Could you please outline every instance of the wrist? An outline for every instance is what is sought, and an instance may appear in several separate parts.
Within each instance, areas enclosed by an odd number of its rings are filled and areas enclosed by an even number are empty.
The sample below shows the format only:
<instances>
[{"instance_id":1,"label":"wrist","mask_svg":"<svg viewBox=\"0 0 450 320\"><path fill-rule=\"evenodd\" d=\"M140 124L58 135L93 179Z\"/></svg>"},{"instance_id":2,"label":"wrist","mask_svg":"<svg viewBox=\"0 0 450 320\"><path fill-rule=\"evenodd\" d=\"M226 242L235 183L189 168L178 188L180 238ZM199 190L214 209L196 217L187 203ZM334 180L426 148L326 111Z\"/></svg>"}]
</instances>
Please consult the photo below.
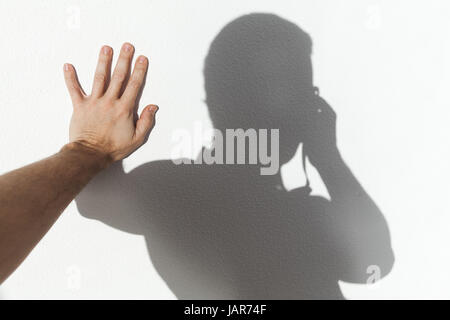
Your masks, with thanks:
<instances>
[{"instance_id":1,"label":"wrist","mask_svg":"<svg viewBox=\"0 0 450 320\"><path fill-rule=\"evenodd\" d=\"M106 153L92 147L87 144L80 141L73 141L65 145L61 148L60 153L65 153L72 154L76 156L81 158L80 161L86 164L91 166L99 171L108 167L113 161L109 154Z\"/></svg>"}]
</instances>

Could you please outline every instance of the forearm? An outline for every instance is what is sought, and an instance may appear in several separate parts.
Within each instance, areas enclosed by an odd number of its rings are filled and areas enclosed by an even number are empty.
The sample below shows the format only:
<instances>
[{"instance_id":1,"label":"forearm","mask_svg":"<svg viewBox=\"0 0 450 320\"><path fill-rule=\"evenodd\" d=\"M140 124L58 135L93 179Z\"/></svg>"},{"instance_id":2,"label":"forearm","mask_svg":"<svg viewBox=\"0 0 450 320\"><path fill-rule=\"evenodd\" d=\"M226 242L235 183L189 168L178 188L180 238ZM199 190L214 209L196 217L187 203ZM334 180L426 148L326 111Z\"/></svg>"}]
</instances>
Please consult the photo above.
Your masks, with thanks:
<instances>
[{"instance_id":1,"label":"forearm","mask_svg":"<svg viewBox=\"0 0 450 320\"><path fill-rule=\"evenodd\" d=\"M104 45L100 53L91 94L87 96L81 87L74 67L69 64L64 64L64 76L73 106L73 112L69 132L70 143L55 155L25 167L0 176L0 283L4 281L19 265L50 228L62 212L88 182L93 177L110 163L121 160L135 151L145 142L154 125L155 114L158 109L157 105L147 105L136 120L139 93L143 87L149 60L143 56L139 57L129 78L125 76L130 73L134 50L131 44L125 43L121 49L116 67L111 77L112 48Z\"/></svg>"},{"instance_id":2,"label":"forearm","mask_svg":"<svg viewBox=\"0 0 450 320\"><path fill-rule=\"evenodd\" d=\"M0 283L4 281L21 263L54 223L67 206L96 173L108 165L109 159L103 154L88 148L78 143L73 143L66 146L59 152L48 158L0 176Z\"/></svg>"},{"instance_id":3,"label":"forearm","mask_svg":"<svg viewBox=\"0 0 450 320\"><path fill-rule=\"evenodd\" d=\"M381 276L386 275L392 267L394 259L391 247L388 225L382 213L370 196L364 189L343 159L337 147L336 136L336 115L332 109L325 100L317 95L315 105L318 111L311 114L311 130L305 140L304 147L305 153L312 165L316 168L322 179L331 198L330 209L324 217L328 226L330 226L330 233L334 238L334 246L341 257L338 264L340 279L345 281L363 283L367 280L367 271L369 266L375 265L380 268Z\"/></svg>"},{"instance_id":4,"label":"forearm","mask_svg":"<svg viewBox=\"0 0 450 320\"><path fill-rule=\"evenodd\" d=\"M335 203L348 206L353 204L356 205L361 201L365 203L365 205L375 206L375 204L363 188L349 168L346 164L337 148L333 149L335 150L330 151L325 155L321 157L323 160L320 164L316 166L320 175L326 186L332 200Z\"/></svg>"},{"instance_id":5,"label":"forearm","mask_svg":"<svg viewBox=\"0 0 450 320\"><path fill-rule=\"evenodd\" d=\"M377 230L378 233L381 229L387 229L387 225L381 212L375 203L356 178L344 161L336 147L336 150L329 153L326 158L326 163L322 164L318 167L318 171L327 188L332 202L337 209L339 214L338 219L353 226L361 231L361 235L367 236L369 241L371 236L370 230Z\"/></svg>"},{"instance_id":6,"label":"forearm","mask_svg":"<svg viewBox=\"0 0 450 320\"><path fill-rule=\"evenodd\" d=\"M318 170L329 192L334 210L329 218L348 256L342 260L346 265L342 269L342 280L353 282L365 282L367 277L367 269L371 264L380 267L381 276L385 275L391 270L394 260L390 241L390 237L387 223L382 213L369 195L364 189L336 150L330 157L326 164L320 165Z\"/></svg>"}]
</instances>

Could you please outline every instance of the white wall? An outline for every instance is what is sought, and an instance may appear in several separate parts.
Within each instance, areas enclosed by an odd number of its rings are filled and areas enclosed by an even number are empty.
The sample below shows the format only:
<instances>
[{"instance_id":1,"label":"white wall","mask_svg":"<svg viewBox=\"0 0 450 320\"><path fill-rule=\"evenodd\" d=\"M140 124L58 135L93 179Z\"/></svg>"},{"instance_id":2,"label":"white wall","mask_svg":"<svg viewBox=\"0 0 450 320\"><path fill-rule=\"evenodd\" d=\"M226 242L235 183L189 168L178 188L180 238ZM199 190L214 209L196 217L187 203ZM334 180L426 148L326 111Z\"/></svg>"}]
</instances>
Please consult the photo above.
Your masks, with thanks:
<instances>
[{"instance_id":1,"label":"white wall","mask_svg":"<svg viewBox=\"0 0 450 320\"><path fill-rule=\"evenodd\" d=\"M71 108L62 77L62 64L69 61L77 67L81 82L86 88L90 87L98 49L105 43L117 49L125 40L134 43L138 52L150 57L149 79L141 103L155 102L161 107L156 128L149 143L125 162L126 172L151 160L170 158L171 132L181 127L190 129L197 120L210 126L204 99L202 67L210 43L225 24L244 14L254 12L274 13L297 24L311 35L314 45L313 62L315 83L338 114L339 147L349 166L381 209L388 223L396 260L392 273L373 286L339 283L346 298L449 298L450 240L449 168L450 102L447 89L450 84L450 29L448 1L313 0L307 1L207 1L4 1L0 1L0 28L2 35L0 58L0 172L5 172L56 152L66 141ZM0 298L175 298L151 264L142 236L129 234L81 217L73 202L19 269L0 288ZM296 185L296 176L287 172L285 184Z\"/></svg>"}]
</instances>

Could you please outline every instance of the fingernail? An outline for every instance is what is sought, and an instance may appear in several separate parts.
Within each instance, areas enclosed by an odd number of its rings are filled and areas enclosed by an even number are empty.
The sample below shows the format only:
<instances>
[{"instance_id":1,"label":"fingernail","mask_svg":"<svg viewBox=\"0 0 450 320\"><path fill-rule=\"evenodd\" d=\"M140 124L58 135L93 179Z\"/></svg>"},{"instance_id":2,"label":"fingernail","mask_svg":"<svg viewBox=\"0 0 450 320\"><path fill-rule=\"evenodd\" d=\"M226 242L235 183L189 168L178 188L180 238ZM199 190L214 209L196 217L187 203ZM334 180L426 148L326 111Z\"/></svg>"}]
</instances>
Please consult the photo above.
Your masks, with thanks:
<instances>
[{"instance_id":1,"label":"fingernail","mask_svg":"<svg viewBox=\"0 0 450 320\"><path fill-rule=\"evenodd\" d=\"M124 51L126 52L130 52L132 50L132 46L130 44L126 43L125 45L124 43Z\"/></svg>"},{"instance_id":2,"label":"fingernail","mask_svg":"<svg viewBox=\"0 0 450 320\"><path fill-rule=\"evenodd\" d=\"M154 115L159 109L160 108L156 105L151 105L149 108L150 112L152 112Z\"/></svg>"},{"instance_id":3,"label":"fingernail","mask_svg":"<svg viewBox=\"0 0 450 320\"><path fill-rule=\"evenodd\" d=\"M147 59L145 56L141 56L138 58L138 62L143 64L144 63L145 63Z\"/></svg>"},{"instance_id":4,"label":"fingernail","mask_svg":"<svg viewBox=\"0 0 450 320\"><path fill-rule=\"evenodd\" d=\"M71 66L67 63L65 63L64 66L64 71L69 71L69 66Z\"/></svg>"},{"instance_id":5,"label":"fingernail","mask_svg":"<svg viewBox=\"0 0 450 320\"><path fill-rule=\"evenodd\" d=\"M110 52L110 47L108 46L103 46L102 51L103 54L108 55Z\"/></svg>"}]
</instances>

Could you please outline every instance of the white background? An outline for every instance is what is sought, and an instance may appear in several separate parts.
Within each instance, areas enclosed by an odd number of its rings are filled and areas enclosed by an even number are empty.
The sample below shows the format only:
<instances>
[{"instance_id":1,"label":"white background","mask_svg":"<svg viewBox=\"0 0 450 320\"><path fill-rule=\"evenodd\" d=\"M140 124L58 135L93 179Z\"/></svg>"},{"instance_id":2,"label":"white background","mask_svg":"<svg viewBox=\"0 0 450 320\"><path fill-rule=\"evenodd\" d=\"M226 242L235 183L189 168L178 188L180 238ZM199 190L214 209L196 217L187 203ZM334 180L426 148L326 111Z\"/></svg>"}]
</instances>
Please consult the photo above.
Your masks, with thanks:
<instances>
[{"instance_id":1,"label":"white background","mask_svg":"<svg viewBox=\"0 0 450 320\"><path fill-rule=\"evenodd\" d=\"M157 103L160 107L157 126L148 144L125 161L126 171L151 160L170 158L171 133L178 128L192 129L197 120L209 126L204 94L202 68L209 45L221 28L235 18L250 12L265 12L277 14L297 24L311 35L313 42L313 62L315 83L338 114L338 131L339 147L348 164L385 215L390 229L396 261L392 273L373 286L339 283L346 298L450 298L450 206L449 202L450 158L449 138L450 100L448 89L450 85L450 3L446 1L397 1L356 0L264 1L260 0L194 1L12 1L0 0L1 49L0 54L0 172L5 172L54 153L66 142L71 106L63 81L62 64L69 61L77 67L82 84L89 90L98 52L102 44L109 44L117 50L123 42L130 41L137 47L137 54L149 55L150 71L142 103ZM101 223L80 217L73 202L51 230L21 266L0 288L0 298L135 298L162 299L175 297L152 267L142 237L118 231ZM283 172L286 185L300 184L286 167Z\"/></svg>"}]
</instances>

